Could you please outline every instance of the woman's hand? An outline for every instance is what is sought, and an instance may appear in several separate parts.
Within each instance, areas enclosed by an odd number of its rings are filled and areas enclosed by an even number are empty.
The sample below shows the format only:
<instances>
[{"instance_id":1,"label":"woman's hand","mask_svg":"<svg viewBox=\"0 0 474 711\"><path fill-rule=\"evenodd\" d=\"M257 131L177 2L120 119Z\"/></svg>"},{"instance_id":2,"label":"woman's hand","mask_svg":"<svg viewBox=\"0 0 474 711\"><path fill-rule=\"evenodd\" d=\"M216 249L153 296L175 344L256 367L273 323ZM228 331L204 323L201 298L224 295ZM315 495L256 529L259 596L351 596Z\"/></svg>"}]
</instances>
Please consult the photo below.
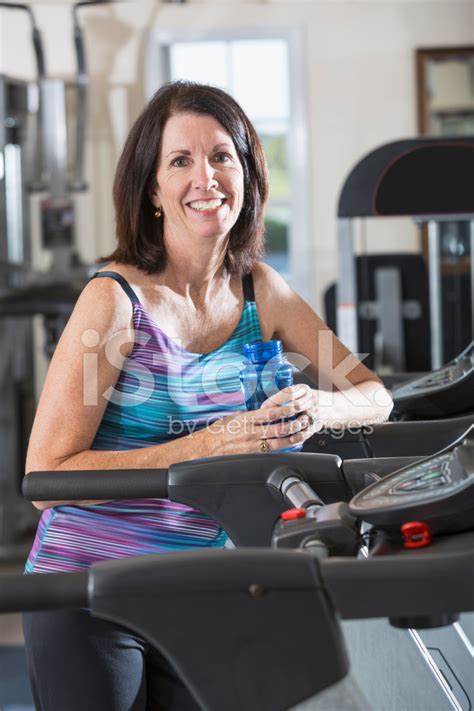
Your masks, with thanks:
<instances>
[{"instance_id":1,"label":"woman's hand","mask_svg":"<svg viewBox=\"0 0 474 711\"><path fill-rule=\"evenodd\" d=\"M310 420L310 427L314 433L326 428L339 431L349 428L359 428L386 421L393 406L391 395L381 384L375 381L366 381L345 390L332 392L315 389L306 384L296 385L279 392L263 404L262 409L273 403L282 404L287 401L286 393L291 393L291 401L297 412L306 413Z\"/></svg>"},{"instance_id":2,"label":"woman's hand","mask_svg":"<svg viewBox=\"0 0 474 711\"><path fill-rule=\"evenodd\" d=\"M281 390L263 403L262 408L272 407L276 404L280 406L292 403L296 413L305 413L310 420L310 424L313 433L322 428L322 424L318 421L321 419L318 407L318 391L305 384L297 384Z\"/></svg>"},{"instance_id":3,"label":"woman's hand","mask_svg":"<svg viewBox=\"0 0 474 711\"><path fill-rule=\"evenodd\" d=\"M241 412L218 420L201 432L206 438L207 456L213 456L271 451L289 448L301 444L312 435L315 430L310 408L314 408L314 398L306 385L295 385L280 391L264 402L258 410ZM286 421L290 417L295 419Z\"/></svg>"},{"instance_id":4,"label":"woman's hand","mask_svg":"<svg viewBox=\"0 0 474 711\"><path fill-rule=\"evenodd\" d=\"M262 405L262 409L274 404L283 404L290 400L297 413L306 413L310 421L309 426L312 434L326 428L339 431L349 428L359 428L386 421L393 406L391 395L381 383L369 380L347 389L334 392L314 389L305 384L295 385L279 392L274 395Z\"/></svg>"}]
</instances>

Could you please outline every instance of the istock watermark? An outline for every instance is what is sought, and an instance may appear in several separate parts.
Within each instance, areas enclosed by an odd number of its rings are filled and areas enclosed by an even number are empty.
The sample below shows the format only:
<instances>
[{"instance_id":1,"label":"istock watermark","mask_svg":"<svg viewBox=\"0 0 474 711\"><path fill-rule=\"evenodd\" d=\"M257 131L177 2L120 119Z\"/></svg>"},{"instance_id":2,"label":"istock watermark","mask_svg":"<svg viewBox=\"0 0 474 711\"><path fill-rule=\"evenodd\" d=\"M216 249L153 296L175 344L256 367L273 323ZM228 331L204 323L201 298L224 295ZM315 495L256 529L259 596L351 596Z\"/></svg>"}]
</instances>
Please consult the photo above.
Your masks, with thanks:
<instances>
[{"instance_id":1,"label":"istock watermark","mask_svg":"<svg viewBox=\"0 0 474 711\"><path fill-rule=\"evenodd\" d=\"M347 422L339 421L333 421L329 426L322 423L313 422L307 427L300 427L297 422L288 424L288 420L282 419L263 423L253 419L251 413L243 417L225 415L209 417L203 420L185 420L168 415L167 420L167 434L174 438L181 436L192 436L197 432L205 428L217 435L246 436L259 438L282 437L304 431L308 437L319 434L330 435L333 440L337 441L348 435L373 434L373 425L362 425L356 420ZM275 427L284 427L279 434L275 431Z\"/></svg>"},{"instance_id":2,"label":"istock watermark","mask_svg":"<svg viewBox=\"0 0 474 711\"><path fill-rule=\"evenodd\" d=\"M87 329L82 333L81 342L84 351L82 356L83 402L85 406L97 406L101 398L120 407L135 407L156 399L157 403L164 398L176 406L176 410L199 411L204 404L215 408L212 417L214 422L218 411L231 412L245 407L239 376L242 369L251 367L240 352L226 351L211 358L191 353L183 347L180 339L166 338L166 349L159 348L150 334L143 330L124 329L117 332L104 343L96 329ZM376 389L371 388L370 397L352 382L350 377L367 355L363 353L359 358L350 353L341 359L335 352L333 334L329 331L319 331L315 356L317 363L312 362L307 356L293 352L284 353L285 359L291 363L296 371L302 372L312 364L312 373L317 372L315 387L311 389L315 418L335 430L334 421L340 408L341 395L345 398L343 409L353 413L360 408L387 408L391 402L390 395L382 385ZM259 382L268 398L277 392L274 363L270 361L259 374L255 373L255 386ZM105 368L118 376L114 384L103 387ZM297 390L295 385L289 400L295 400ZM348 422L345 418L343 427L347 431ZM359 427L365 418L362 412ZM178 420L171 425L178 428Z\"/></svg>"}]
</instances>

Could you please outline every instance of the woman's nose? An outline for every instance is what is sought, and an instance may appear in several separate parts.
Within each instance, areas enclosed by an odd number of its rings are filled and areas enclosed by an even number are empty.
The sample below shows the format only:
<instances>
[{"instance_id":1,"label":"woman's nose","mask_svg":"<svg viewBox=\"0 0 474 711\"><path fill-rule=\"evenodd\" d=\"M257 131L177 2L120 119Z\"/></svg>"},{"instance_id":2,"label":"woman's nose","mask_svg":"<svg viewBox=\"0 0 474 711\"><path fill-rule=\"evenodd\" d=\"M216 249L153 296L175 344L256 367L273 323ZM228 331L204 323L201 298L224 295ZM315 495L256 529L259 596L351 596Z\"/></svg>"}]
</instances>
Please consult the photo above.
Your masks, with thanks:
<instances>
[{"instance_id":1,"label":"woman's nose","mask_svg":"<svg viewBox=\"0 0 474 711\"><path fill-rule=\"evenodd\" d=\"M203 160L195 163L192 180L192 187L203 190L208 190L217 187L218 183L215 177L215 171L212 165L207 160Z\"/></svg>"}]
</instances>

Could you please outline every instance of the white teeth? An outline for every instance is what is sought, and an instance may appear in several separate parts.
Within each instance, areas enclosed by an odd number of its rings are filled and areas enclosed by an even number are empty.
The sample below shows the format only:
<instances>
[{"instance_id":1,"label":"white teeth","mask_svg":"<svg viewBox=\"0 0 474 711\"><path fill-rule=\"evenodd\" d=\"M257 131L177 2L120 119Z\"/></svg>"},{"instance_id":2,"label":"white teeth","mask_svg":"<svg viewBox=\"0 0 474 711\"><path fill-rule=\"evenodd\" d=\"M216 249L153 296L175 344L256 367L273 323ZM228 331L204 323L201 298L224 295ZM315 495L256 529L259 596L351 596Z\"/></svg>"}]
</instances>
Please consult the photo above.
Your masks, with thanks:
<instances>
[{"instance_id":1,"label":"white teeth","mask_svg":"<svg viewBox=\"0 0 474 711\"><path fill-rule=\"evenodd\" d=\"M222 204L223 200L221 199L214 199L210 200L200 200L189 203L190 207L194 209L202 211L216 209Z\"/></svg>"}]
</instances>

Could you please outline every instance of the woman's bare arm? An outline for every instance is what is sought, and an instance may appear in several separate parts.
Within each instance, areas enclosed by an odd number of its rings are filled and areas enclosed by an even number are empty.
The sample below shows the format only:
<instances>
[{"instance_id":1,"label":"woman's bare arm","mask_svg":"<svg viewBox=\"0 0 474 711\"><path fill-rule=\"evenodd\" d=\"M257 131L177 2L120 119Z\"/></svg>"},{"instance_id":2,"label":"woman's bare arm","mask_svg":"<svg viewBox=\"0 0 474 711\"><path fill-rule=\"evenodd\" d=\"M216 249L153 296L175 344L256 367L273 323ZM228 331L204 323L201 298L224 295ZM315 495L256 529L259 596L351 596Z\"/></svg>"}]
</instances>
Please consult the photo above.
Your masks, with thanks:
<instances>
[{"instance_id":1,"label":"woman's bare arm","mask_svg":"<svg viewBox=\"0 0 474 711\"><path fill-rule=\"evenodd\" d=\"M305 371L317 385L318 419L324 426L356 424L366 424L387 419L392 408L391 394L385 389L381 380L344 346L305 301L290 288L277 272L261 263L255 273L255 285L256 297L261 319L272 332L273 336L282 339L286 353L297 354L299 362Z\"/></svg>"},{"instance_id":2,"label":"woman's bare arm","mask_svg":"<svg viewBox=\"0 0 474 711\"><path fill-rule=\"evenodd\" d=\"M133 346L130 303L118 284L111 280L102 279L91 281L81 295L53 356L38 407L30 438L25 471L109 469L167 467L174 462L206 455L200 438L196 436L167 444L126 451L99 451L90 449L108 402L103 394L115 386L124 360ZM37 508L42 509L68 502L34 502ZM74 502L83 504L94 502Z\"/></svg>"}]
</instances>

